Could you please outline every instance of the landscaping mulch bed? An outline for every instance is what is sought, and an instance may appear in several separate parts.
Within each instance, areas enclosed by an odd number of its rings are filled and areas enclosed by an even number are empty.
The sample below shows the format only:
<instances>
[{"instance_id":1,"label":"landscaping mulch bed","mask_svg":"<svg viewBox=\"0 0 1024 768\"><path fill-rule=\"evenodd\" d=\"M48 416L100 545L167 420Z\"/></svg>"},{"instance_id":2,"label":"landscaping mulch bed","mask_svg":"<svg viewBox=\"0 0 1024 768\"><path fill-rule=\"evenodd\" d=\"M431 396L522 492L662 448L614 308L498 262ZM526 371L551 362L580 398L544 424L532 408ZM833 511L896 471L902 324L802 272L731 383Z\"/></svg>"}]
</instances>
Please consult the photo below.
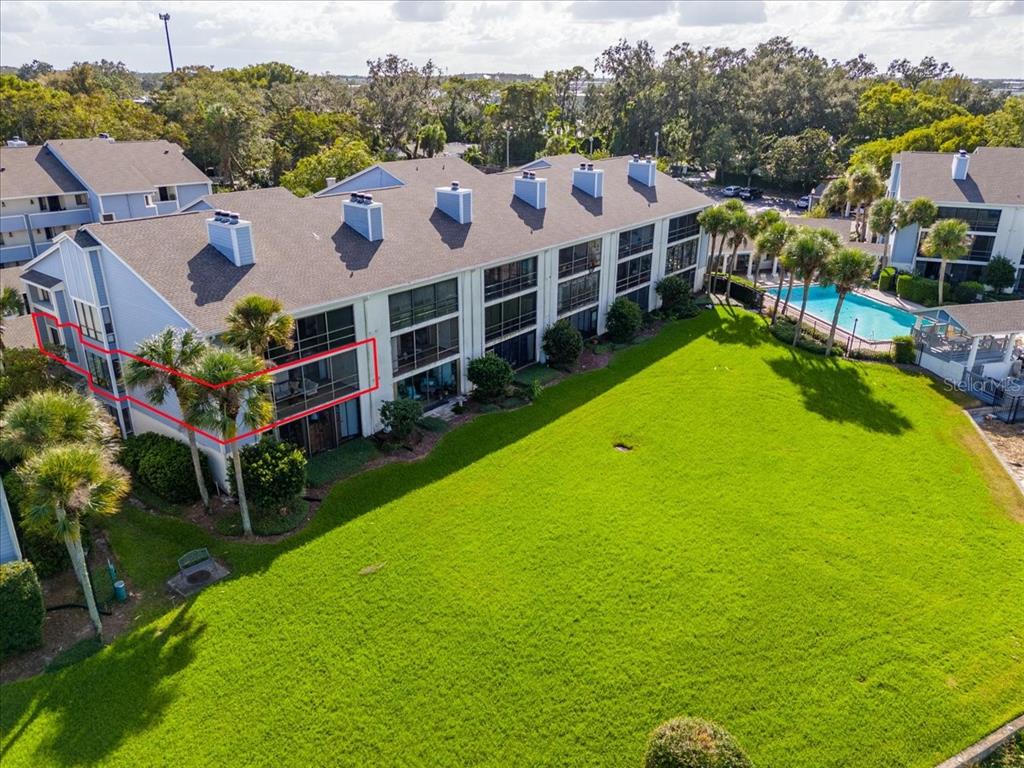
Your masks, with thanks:
<instances>
[{"instance_id":1,"label":"landscaping mulch bed","mask_svg":"<svg viewBox=\"0 0 1024 768\"><path fill-rule=\"evenodd\" d=\"M1007 424L996 419L990 420L981 419L978 423L990 442L1009 467L1014 477L1019 484L1024 485L1024 425L1015 425Z\"/></svg>"}]
</instances>

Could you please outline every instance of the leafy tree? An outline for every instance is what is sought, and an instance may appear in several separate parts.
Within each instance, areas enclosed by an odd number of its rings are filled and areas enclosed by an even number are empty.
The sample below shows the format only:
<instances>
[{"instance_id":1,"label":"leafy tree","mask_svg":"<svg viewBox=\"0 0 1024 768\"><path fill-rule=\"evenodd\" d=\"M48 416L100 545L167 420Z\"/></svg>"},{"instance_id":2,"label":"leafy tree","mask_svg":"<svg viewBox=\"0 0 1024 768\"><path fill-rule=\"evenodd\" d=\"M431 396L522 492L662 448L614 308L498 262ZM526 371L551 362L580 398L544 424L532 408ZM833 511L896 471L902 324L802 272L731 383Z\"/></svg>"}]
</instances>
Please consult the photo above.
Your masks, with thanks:
<instances>
[{"instance_id":1,"label":"leafy tree","mask_svg":"<svg viewBox=\"0 0 1024 768\"><path fill-rule=\"evenodd\" d=\"M1024 96L1016 96L1007 98L1000 109L988 115L984 118L990 146L1024 147Z\"/></svg>"},{"instance_id":2,"label":"leafy tree","mask_svg":"<svg viewBox=\"0 0 1024 768\"><path fill-rule=\"evenodd\" d=\"M887 265L890 242L892 233L903 214L903 204L893 198L884 197L872 204L868 214L868 227L873 234L886 237L880 267L883 268Z\"/></svg>"},{"instance_id":3,"label":"leafy tree","mask_svg":"<svg viewBox=\"0 0 1024 768\"><path fill-rule=\"evenodd\" d=\"M63 390L70 386L74 376L61 364L47 357L36 348L11 348L3 350L3 365L0 369L0 413L4 410L8 402L32 393L45 390ZM47 347L53 351L61 355L61 347Z\"/></svg>"},{"instance_id":4,"label":"leafy tree","mask_svg":"<svg viewBox=\"0 0 1024 768\"><path fill-rule=\"evenodd\" d=\"M419 128L423 123L430 106L430 95L438 86L439 72L429 59L421 69L410 62L391 53L384 57L367 62L369 70L367 81L361 90L363 117L380 137L384 149L396 149L410 159L416 156L412 146Z\"/></svg>"},{"instance_id":5,"label":"leafy tree","mask_svg":"<svg viewBox=\"0 0 1024 768\"><path fill-rule=\"evenodd\" d=\"M753 768L752 764L738 744L724 729L713 723L695 718L675 718L660 725L652 733L648 741L643 768Z\"/></svg>"},{"instance_id":6,"label":"leafy tree","mask_svg":"<svg viewBox=\"0 0 1024 768\"><path fill-rule=\"evenodd\" d=\"M545 137L550 128L549 117L553 109L553 96L550 83L541 80L509 83L501 89L499 102L486 106L483 139L487 157L493 164L505 165L506 139L508 143L510 165L516 165L532 161L543 148L546 142Z\"/></svg>"},{"instance_id":7,"label":"leafy tree","mask_svg":"<svg viewBox=\"0 0 1024 768\"><path fill-rule=\"evenodd\" d=\"M862 144L855 149L851 158L852 165L866 164L874 167L884 174L890 172L892 156L904 151L934 151L951 152L961 149L973 150L978 146L988 143L986 118L972 115L956 115L925 126L915 128L892 139L879 139Z\"/></svg>"},{"instance_id":8,"label":"leafy tree","mask_svg":"<svg viewBox=\"0 0 1024 768\"><path fill-rule=\"evenodd\" d=\"M872 86L862 93L859 98L857 135L874 138L893 138L914 129L957 115L968 115L966 110L939 96L912 90L890 81Z\"/></svg>"},{"instance_id":9,"label":"leafy tree","mask_svg":"<svg viewBox=\"0 0 1024 768\"><path fill-rule=\"evenodd\" d=\"M944 219L934 224L929 231L921 246L922 253L928 257L940 259L938 290L938 303L942 305L946 266L947 262L956 261L967 255L969 240L968 232L969 228L966 222L955 219Z\"/></svg>"},{"instance_id":10,"label":"leafy tree","mask_svg":"<svg viewBox=\"0 0 1024 768\"><path fill-rule=\"evenodd\" d=\"M933 56L925 56L919 64L914 64L905 58L891 61L887 69L886 74L889 78L895 80L901 85L911 88L917 88L926 81L943 79L954 75L954 68L947 62L938 62Z\"/></svg>"},{"instance_id":11,"label":"leafy tree","mask_svg":"<svg viewBox=\"0 0 1024 768\"><path fill-rule=\"evenodd\" d=\"M603 51L596 61L596 68L611 79L600 92L604 121L610 130L612 154L624 154L633 152L650 153L654 148L654 131L660 129L661 100L666 86L660 81L654 48L647 41L641 40L633 45L624 39Z\"/></svg>"},{"instance_id":12,"label":"leafy tree","mask_svg":"<svg viewBox=\"0 0 1024 768\"><path fill-rule=\"evenodd\" d=\"M872 256L858 249L846 247L840 249L828 259L824 269L820 273L820 281L822 285L834 285L838 296L825 351L826 358L831 354L842 305L848 293L867 284L874 267L875 260Z\"/></svg>"},{"instance_id":13,"label":"leafy tree","mask_svg":"<svg viewBox=\"0 0 1024 768\"><path fill-rule=\"evenodd\" d=\"M867 211L874 200L884 193L885 187L877 171L869 166L859 166L850 170L847 175L848 183L848 191L847 196L848 202L856 209L856 220L855 227L858 241L863 243L866 239L867 229Z\"/></svg>"},{"instance_id":14,"label":"leafy tree","mask_svg":"<svg viewBox=\"0 0 1024 768\"><path fill-rule=\"evenodd\" d=\"M16 74L18 78L28 81L42 78L54 72L54 68L51 64L35 59L30 63L24 64L17 69Z\"/></svg>"},{"instance_id":15,"label":"leafy tree","mask_svg":"<svg viewBox=\"0 0 1024 768\"><path fill-rule=\"evenodd\" d=\"M409 439L423 413L423 408L420 402L406 397L382 403L380 410L381 422L393 440L403 443Z\"/></svg>"},{"instance_id":16,"label":"leafy tree","mask_svg":"<svg viewBox=\"0 0 1024 768\"><path fill-rule=\"evenodd\" d=\"M806 230L799 231L786 247L786 252L791 262L794 274L802 283L803 288L799 315L796 323L792 345L796 347L801 334L803 318L805 314L810 287L824 270L837 245L824 234L827 230Z\"/></svg>"},{"instance_id":17,"label":"leafy tree","mask_svg":"<svg viewBox=\"0 0 1024 768\"><path fill-rule=\"evenodd\" d=\"M829 212L843 210L850 200L850 189L848 177L844 175L833 179L826 187L821 198L821 205L825 207Z\"/></svg>"},{"instance_id":18,"label":"leafy tree","mask_svg":"<svg viewBox=\"0 0 1024 768\"><path fill-rule=\"evenodd\" d=\"M984 283L990 286L997 292L1003 291L1013 285L1015 277L1015 269L1013 264L1007 259L1000 255L993 257L987 265L982 279Z\"/></svg>"},{"instance_id":19,"label":"leafy tree","mask_svg":"<svg viewBox=\"0 0 1024 768\"><path fill-rule=\"evenodd\" d=\"M770 177L785 184L798 185L802 188L809 189L817 182L833 171L837 159L831 136L826 131L819 129L808 129L795 136L784 136L775 141L767 153L764 162L765 169Z\"/></svg>"},{"instance_id":20,"label":"leafy tree","mask_svg":"<svg viewBox=\"0 0 1024 768\"><path fill-rule=\"evenodd\" d=\"M484 130L484 111L486 106L494 101L497 88L494 82L488 79L469 79L459 76L453 76L444 80L441 85L441 96L439 106L441 120L450 141L481 142Z\"/></svg>"},{"instance_id":21,"label":"leafy tree","mask_svg":"<svg viewBox=\"0 0 1024 768\"><path fill-rule=\"evenodd\" d=\"M211 430L231 444L235 480L244 534L251 537L252 529L241 466L241 446L235 441L240 423L250 431L262 428L271 421L273 410L269 395L271 382L270 376L264 373L263 359L232 350L210 348L189 371L192 376L208 383L203 385L189 381L185 398L185 420L201 428Z\"/></svg>"},{"instance_id":22,"label":"leafy tree","mask_svg":"<svg viewBox=\"0 0 1024 768\"><path fill-rule=\"evenodd\" d=\"M371 165L373 158L366 144L360 139L350 136L346 136L336 140L333 146L314 155L300 159L293 170L281 176L281 184L298 196L307 196L324 188L328 177L340 179L345 178Z\"/></svg>"},{"instance_id":23,"label":"leafy tree","mask_svg":"<svg viewBox=\"0 0 1024 768\"><path fill-rule=\"evenodd\" d=\"M680 318L691 317L698 313L699 309L693 301L689 285L678 275L669 275L656 282L655 291L662 300L661 309L666 315L672 318Z\"/></svg>"},{"instance_id":24,"label":"leafy tree","mask_svg":"<svg viewBox=\"0 0 1024 768\"><path fill-rule=\"evenodd\" d=\"M47 85L74 94L94 95L100 93L120 99L131 99L142 94L141 84L137 76L129 70L123 62L114 62L103 59L99 62L76 62L66 71L54 73L47 77Z\"/></svg>"},{"instance_id":25,"label":"leafy tree","mask_svg":"<svg viewBox=\"0 0 1024 768\"><path fill-rule=\"evenodd\" d=\"M643 321L643 312L636 303L625 298L621 297L616 299L609 308L606 323L607 331L610 339L617 343L627 343L633 340L640 329Z\"/></svg>"},{"instance_id":26,"label":"leafy tree","mask_svg":"<svg viewBox=\"0 0 1024 768\"><path fill-rule=\"evenodd\" d=\"M250 295L238 300L234 305L225 320L226 330L223 335L225 341L240 350L262 358L270 347L277 346L289 351L294 345L293 335L295 322L292 316L284 312L282 303L276 299L259 295Z\"/></svg>"},{"instance_id":27,"label":"leafy tree","mask_svg":"<svg viewBox=\"0 0 1024 768\"><path fill-rule=\"evenodd\" d=\"M192 393L184 378L169 371L183 372L194 366L207 351L207 345L201 336L192 329L182 331L169 327L163 331L140 342L134 352L142 359L158 363L160 368L135 359L129 359L124 374L126 386L145 389L146 398L155 406L165 403L168 392L173 392L184 412L188 410L187 398ZM190 425L186 429L197 486L205 508L210 509L210 502L205 480L195 431Z\"/></svg>"},{"instance_id":28,"label":"leafy tree","mask_svg":"<svg viewBox=\"0 0 1024 768\"><path fill-rule=\"evenodd\" d=\"M482 356L471 360L467 368L467 377L475 388L474 394L485 400L491 400L504 396L511 385L514 374L513 367L506 361L491 351Z\"/></svg>"},{"instance_id":29,"label":"leafy tree","mask_svg":"<svg viewBox=\"0 0 1024 768\"><path fill-rule=\"evenodd\" d=\"M462 156L463 160L470 164L475 166L482 165L485 159L478 145L469 145Z\"/></svg>"},{"instance_id":30,"label":"leafy tree","mask_svg":"<svg viewBox=\"0 0 1024 768\"><path fill-rule=\"evenodd\" d=\"M557 108L562 123L574 132L582 119L582 108L585 84L592 79L591 73L581 66L576 66L563 70L546 72L543 79L550 84L555 109Z\"/></svg>"},{"instance_id":31,"label":"leafy tree","mask_svg":"<svg viewBox=\"0 0 1024 768\"><path fill-rule=\"evenodd\" d=\"M548 363L553 366L567 369L572 367L578 359L583 349L583 339L581 333L566 319L561 319L547 328L544 333L542 341L542 347Z\"/></svg>"},{"instance_id":32,"label":"leafy tree","mask_svg":"<svg viewBox=\"0 0 1024 768\"><path fill-rule=\"evenodd\" d=\"M787 263L783 263L782 257L787 243L795 234L796 228L782 220L771 224L761 229L754 242L754 249L762 258L766 258L772 261L779 260L779 283L772 313L772 324L775 323L783 285L784 276L788 270L792 281L792 271L785 268Z\"/></svg>"},{"instance_id":33,"label":"leafy tree","mask_svg":"<svg viewBox=\"0 0 1024 768\"><path fill-rule=\"evenodd\" d=\"M27 504L23 504L23 522L26 527L47 532L65 543L82 590L97 636L102 636L102 625L93 592L82 542L82 525L90 517L112 515L118 511L122 500L129 492L129 483L124 470L112 463L108 454L97 445L86 443L70 443L51 446L31 456L18 468L18 475L24 484Z\"/></svg>"},{"instance_id":34,"label":"leafy tree","mask_svg":"<svg viewBox=\"0 0 1024 768\"><path fill-rule=\"evenodd\" d=\"M42 390L24 396L14 401L6 408L0 421L0 457L11 463L22 461L51 447L77 443L95 445L107 448L115 444L119 437L119 432L110 417L97 401L72 391Z\"/></svg>"}]
</instances>

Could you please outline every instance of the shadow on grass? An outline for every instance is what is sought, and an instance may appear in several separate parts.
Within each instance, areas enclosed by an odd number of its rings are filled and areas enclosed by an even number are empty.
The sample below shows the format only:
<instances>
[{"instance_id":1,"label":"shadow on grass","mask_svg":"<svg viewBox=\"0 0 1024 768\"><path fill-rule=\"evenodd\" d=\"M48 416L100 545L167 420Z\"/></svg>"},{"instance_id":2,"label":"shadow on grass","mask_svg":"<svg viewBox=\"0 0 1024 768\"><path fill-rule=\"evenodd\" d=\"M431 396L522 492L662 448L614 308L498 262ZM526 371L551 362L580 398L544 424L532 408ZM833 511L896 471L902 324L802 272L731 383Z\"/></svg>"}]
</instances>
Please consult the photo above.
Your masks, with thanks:
<instances>
[{"instance_id":1,"label":"shadow on grass","mask_svg":"<svg viewBox=\"0 0 1024 768\"><path fill-rule=\"evenodd\" d=\"M177 694L173 676L191 662L195 655L194 647L204 628L190 618L186 604L165 628L151 625L110 646L103 652L64 671L5 687L0 727L4 735L0 757L12 749L24 732L38 716L53 717L53 722L36 751L36 764L93 765L103 761L130 735L146 730L159 721Z\"/></svg>"},{"instance_id":2,"label":"shadow on grass","mask_svg":"<svg viewBox=\"0 0 1024 768\"><path fill-rule=\"evenodd\" d=\"M709 332L708 336L717 343L733 345L737 344L751 348L759 347L769 340L768 327L764 320L761 316L746 310L739 305L721 305L719 311L723 312L728 321L719 325Z\"/></svg>"},{"instance_id":3,"label":"shadow on grass","mask_svg":"<svg viewBox=\"0 0 1024 768\"><path fill-rule=\"evenodd\" d=\"M894 435L899 435L911 428L912 424L894 403L878 399L865 379L861 368L801 351L790 351L790 357L770 360L767 364L776 374L793 382L801 391L807 409L835 422L856 424L870 431Z\"/></svg>"}]
</instances>

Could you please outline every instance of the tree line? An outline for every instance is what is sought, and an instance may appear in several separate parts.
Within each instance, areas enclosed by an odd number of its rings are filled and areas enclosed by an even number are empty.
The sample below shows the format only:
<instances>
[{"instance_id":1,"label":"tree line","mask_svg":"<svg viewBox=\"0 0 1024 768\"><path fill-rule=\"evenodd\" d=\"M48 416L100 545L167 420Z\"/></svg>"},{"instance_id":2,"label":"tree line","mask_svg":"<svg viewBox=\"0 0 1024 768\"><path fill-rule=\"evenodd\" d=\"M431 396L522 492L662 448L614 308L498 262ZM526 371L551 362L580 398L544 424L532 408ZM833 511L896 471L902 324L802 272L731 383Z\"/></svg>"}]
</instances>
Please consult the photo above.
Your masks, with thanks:
<instances>
[{"instance_id":1,"label":"tree line","mask_svg":"<svg viewBox=\"0 0 1024 768\"><path fill-rule=\"evenodd\" d=\"M906 149L948 151L985 145L1024 146L1024 97L1003 98L930 56L917 63L895 60L882 72L862 55L842 63L776 36L750 50L677 44L659 56L649 42L621 40L600 53L590 70L580 65L523 81L447 74L431 60L419 65L393 54L369 61L365 82L351 83L338 76L308 73L278 61L221 70L196 65L144 81L119 62L80 62L61 72L38 60L0 78L0 132L38 143L50 138L94 135L101 130L121 139L166 138L182 145L191 160L230 189L282 184L300 195L320 189L327 177L343 177L376 160L433 156L449 142L466 143L466 160L483 167L525 163L540 155L576 152L599 157L609 154L657 153L661 163L678 162L743 176L757 175L766 183L801 190L848 167L867 164L885 176L892 153Z\"/></svg>"}]
</instances>

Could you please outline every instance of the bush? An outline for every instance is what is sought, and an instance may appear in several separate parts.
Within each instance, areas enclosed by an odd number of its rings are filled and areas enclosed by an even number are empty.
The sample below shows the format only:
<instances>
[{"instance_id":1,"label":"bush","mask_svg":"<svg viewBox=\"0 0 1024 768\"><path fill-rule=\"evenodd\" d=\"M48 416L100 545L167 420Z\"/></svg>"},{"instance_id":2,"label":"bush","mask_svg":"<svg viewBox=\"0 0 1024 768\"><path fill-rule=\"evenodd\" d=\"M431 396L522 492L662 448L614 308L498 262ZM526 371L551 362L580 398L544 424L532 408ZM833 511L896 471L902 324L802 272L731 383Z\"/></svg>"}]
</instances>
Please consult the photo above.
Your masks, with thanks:
<instances>
[{"instance_id":1,"label":"bush","mask_svg":"<svg viewBox=\"0 0 1024 768\"><path fill-rule=\"evenodd\" d=\"M938 281L915 275L899 275L896 282L897 288L897 296L927 306L935 306L938 302Z\"/></svg>"},{"instance_id":2,"label":"bush","mask_svg":"<svg viewBox=\"0 0 1024 768\"><path fill-rule=\"evenodd\" d=\"M901 298L910 299L909 293L911 292L914 276L909 274L901 274L896 279L896 294Z\"/></svg>"},{"instance_id":3,"label":"bush","mask_svg":"<svg viewBox=\"0 0 1024 768\"><path fill-rule=\"evenodd\" d=\"M826 346L828 334L804 324L797 347L816 354L823 354ZM778 339L787 344L792 344L796 328L795 319L780 316L775 325L770 327L770 332ZM833 341L832 356L842 356L845 352L845 344L838 337Z\"/></svg>"},{"instance_id":4,"label":"bush","mask_svg":"<svg viewBox=\"0 0 1024 768\"><path fill-rule=\"evenodd\" d=\"M149 432L127 438L120 452L119 459L122 465L138 480L163 499L173 503L192 503L201 497L196 483L190 448L186 443L161 434ZM206 456L200 451L200 461L205 481L210 485L210 474Z\"/></svg>"},{"instance_id":5,"label":"bush","mask_svg":"<svg viewBox=\"0 0 1024 768\"><path fill-rule=\"evenodd\" d=\"M637 304L625 298L617 298L609 308L606 324L608 336L615 343L627 343L633 340L640 329L643 321L643 312Z\"/></svg>"},{"instance_id":6,"label":"bush","mask_svg":"<svg viewBox=\"0 0 1024 768\"><path fill-rule=\"evenodd\" d=\"M645 760L645 768L752 768L752 764L733 737L717 724L695 718L675 718L664 723L656 728L649 738Z\"/></svg>"},{"instance_id":7,"label":"bush","mask_svg":"<svg viewBox=\"0 0 1024 768\"><path fill-rule=\"evenodd\" d=\"M23 557L32 563L39 578L45 579L67 571L72 565L66 546L52 536L35 528L25 529L21 523L21 507L24 497L24 488L20 477L14 472L10 472L2 479L11 510L16 532L21 546ZM82 532L83 544L88 548L89 537L88 529L83 527Z\"/></svg>"},{"instance_id":8,"label":"bush","mask_svg":"<svg viewBox=\"0 0 1024 768\"><path fill-rule=\"evenodd\" d=\"M977 301L979 297L984 294L984 284L974 281L963 281L955 286L953 290L953 298L958 303L971 303Z\"/></svg>"},{"instance_id":9,"label":"bush","mask_svg":"<svg viewBox=\"0 0 1024 768\"><path fill-rule=\"evenodd\" d=\"M991 287L997 292L1002 291L1012 286L1015 278L1015 268L1013 264L1003 256L997 255L991 259L986 268L983 277L983 282Z\"/></svg>"},{"instance_id":10,"label":"bush","mask_svg":"<svg viewBox=\"0 0 1024 768\"><path fill-rule=\"evenodd\" d=\"M381 421L385 429L394 441L405 442L412 434L423 412L422 405L417 401L405 398L385 402L381 405L380 412Z\"/></svg>"},{"instance_id":11,"label":"bush","mask_svg":"<svg viewBox=\"0 0 1024 768\"><path fill-rule=\"evenodd\" d=\"M0 626L4 627L0 635L0 658L6 658L11 655L39 646L42 642L42 627L45 611L40 583L32 564L23 560L0 565Z\"/></svg>"},{"instance_id":12,"label":"bush","mask_svg":"<svg viewBox=\"0 0 1024 768\"><path fill-rule=\"evenodd\" d=\"M242 475L248 500L256 510L276 511L290 504L303 492L307 482L307 459L298 447L290 443L265 437L257 443L245 446L241 452ZM237 495L234 472L228 472L231 494Z\"/></svg>"},{"instance_id":13,"label":"bush","mask_svg":"<svg viewBox=\"0 0 1024 768\"><path fill-rule=\"evenodd\" d=\"M916 362L916 355L915 342L913 336L897 336L893 338L893 357L897 363L908 364L912 364Z\"/></svg>"},{"instance_id":14,"label":"bush","mask_svg":"<svg viewBox=\"0 0 1024 768\"><path fill-rule=\"evenodd\" d=\"M475 387L474 395L483 400L494 400L506 394L512 382L514 371L509 363L492 352L488 352L484 356L471 360L467 369L467 377Z\"/></svg>"},{"instance_id":15,"label":"bush","mask_svg":"<svg viewBox=\"0 0 1024 768\"><path fill-rule=\"evenodd\" d=\"M581 334L567 319L562 319L547 328L542 338L542 348L550 365L567 369L572 367L578 359L583 349L583 339Z\"/></svg>"},{"instance_id":16,"label":"bush","mask_svg":"<svg viewBox=\"0 0 1024 768\"><path fill-rule=\"evenodd\" d=\"M679 275L670 275L657 282L655 289L662 301L661 310L672 318L683 318L692 317L699 313L699 309L693 300L689 286Z\"/></svg>"},{"instance_id":17,"label":"bush","mask_svg":"<svg viewBox=\"0 0 1024 768\"><path fill-rule=\"evenodd\" d=\"M892 290L894 282L896 278L896 268L889 266L880 271L877 287L879 291L888 292Z\"/></svg>"},{"instance_id":18,"label":"bush","mask_svg":"<svg viewBox=\"0 0 1024 768\"><path fill-rule=\"evenodd\" d=\"M893 353L889 351L881 351L870 349L857 348L851 351L849 356L854 359L869 361L884 362L893 362L894 358Z\"/></svg>"}]
</instances>

